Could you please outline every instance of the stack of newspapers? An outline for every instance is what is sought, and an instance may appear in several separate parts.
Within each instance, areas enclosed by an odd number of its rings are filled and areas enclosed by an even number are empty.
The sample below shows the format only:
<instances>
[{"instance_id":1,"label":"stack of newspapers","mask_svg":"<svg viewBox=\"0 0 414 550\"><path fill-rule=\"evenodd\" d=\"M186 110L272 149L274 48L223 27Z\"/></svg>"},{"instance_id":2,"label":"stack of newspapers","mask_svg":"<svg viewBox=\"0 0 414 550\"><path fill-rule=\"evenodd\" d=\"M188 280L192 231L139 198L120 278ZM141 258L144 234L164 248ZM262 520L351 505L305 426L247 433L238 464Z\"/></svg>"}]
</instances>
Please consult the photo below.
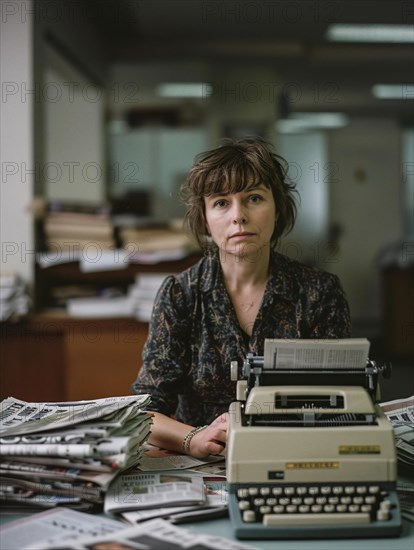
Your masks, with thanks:
<instances>
[{"instance_id":1,"label":"stack of newspapers","mask_svg":"<svg viewBox=\"0 0 414 550\"><path fill-rule=\"evenodd\" d=\"M393 426L395 438L399 478L397 482L397 492L400 504L402 516L412 522L414 521L414 481L413 477L414 467L414 395L409 397L381 403L381 407L387 417Z\"/></svg>"},{"instance_id":2,"label":"stack of newspapers","mask_svg":"<svg viewBox=\"0 0 414 550\"><path fill-rule=\"evenodd\" d=\"M29 403L10 397L0 403L1 422L0 427L0 497L1 509L9 511L26 509L35 510L63 505L84 511L99 510L102 506L107 488L120 471L138 465L143 455L145 442L150 432L151 416L142 410L149 404L149 395L130 396L106 398L88 401L45 403Z\"/></svg>"}]
</instances>

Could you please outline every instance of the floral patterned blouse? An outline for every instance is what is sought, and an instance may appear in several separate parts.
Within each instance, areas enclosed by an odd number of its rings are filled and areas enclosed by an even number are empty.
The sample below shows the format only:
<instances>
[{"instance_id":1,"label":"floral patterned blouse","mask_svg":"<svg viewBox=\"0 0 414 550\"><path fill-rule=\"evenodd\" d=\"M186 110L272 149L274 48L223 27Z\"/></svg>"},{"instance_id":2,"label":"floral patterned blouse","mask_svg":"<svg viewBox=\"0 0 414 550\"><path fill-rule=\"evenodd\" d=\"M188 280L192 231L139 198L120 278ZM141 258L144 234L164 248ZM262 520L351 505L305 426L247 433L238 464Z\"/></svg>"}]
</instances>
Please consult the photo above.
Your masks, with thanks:
<instances>
[{"instance_id":1,"label":"floral patterned blouse","mask_svg":"<svg viewBox=\"0 0 414 550\"><path fill-rule=\"evenodd\" d=\"M337 277L292 260L276 252L271 253L269 275L263 299L250 337L241 329L236 314L225 287L217 251L210 251L196 264L177 276L170 276L163 282L155 301L149 335L143 350L143 365L133 386L134 392L152 394L149 410L159 412L191 425L203 425L209 423L228 409L236 394L236 382L230 380L230 362L237 359L240 365L248 352L263 355L265 338L307 339L350 338L350 317L348 304Z\"/></svg>"}]
</instances>

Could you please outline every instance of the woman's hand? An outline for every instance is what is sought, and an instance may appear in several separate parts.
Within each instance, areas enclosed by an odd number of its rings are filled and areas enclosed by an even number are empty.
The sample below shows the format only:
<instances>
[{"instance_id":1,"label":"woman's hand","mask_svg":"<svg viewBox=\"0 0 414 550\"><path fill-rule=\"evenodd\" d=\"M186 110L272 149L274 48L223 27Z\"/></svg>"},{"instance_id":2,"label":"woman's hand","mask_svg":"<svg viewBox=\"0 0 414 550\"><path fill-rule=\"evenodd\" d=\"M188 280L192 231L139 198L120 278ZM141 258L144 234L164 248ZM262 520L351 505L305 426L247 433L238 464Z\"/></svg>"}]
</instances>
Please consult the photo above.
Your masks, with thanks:
<instances>
[{"instance_id":1,"label":"woman's hand","mask_svg":"<svg viewBox=\"0 0 414 550\"><path fill-rule=\"evenodd\" d=\"M204 429L196 433L191 440L189 448L189 454L196 458L203 458L209 455L217 455L223 453L226 446L229 413L223 413Z\"/></svg>"}]
</instances>

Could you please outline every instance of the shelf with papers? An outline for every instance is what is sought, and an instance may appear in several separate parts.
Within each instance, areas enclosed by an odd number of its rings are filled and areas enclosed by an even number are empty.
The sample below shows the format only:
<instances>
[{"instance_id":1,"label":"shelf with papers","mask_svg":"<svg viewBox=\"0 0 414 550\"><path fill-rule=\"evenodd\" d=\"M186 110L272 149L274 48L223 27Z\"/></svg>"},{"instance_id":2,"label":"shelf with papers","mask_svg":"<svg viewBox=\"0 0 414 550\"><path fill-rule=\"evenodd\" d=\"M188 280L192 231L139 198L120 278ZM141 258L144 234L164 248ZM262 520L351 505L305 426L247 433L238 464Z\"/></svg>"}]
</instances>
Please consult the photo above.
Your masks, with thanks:
<instances>
[{"instance_id":1,"label":"shelf with papers","mask_svg":"<svg viewBox=\"0 0 414 550\"><path fill-rule=\"evenodd\" d=\"M119 289L124 292L133 284L137 275L141 273L178 273L196 263L201 257L201 252L192 252L179 260L163 261L156 263L129 263L121 268L83 272L79 262L75 261L42 267L37 263L35 273L36 280L35 289L35 303L36 311L40 312L52 305L52 293L54 288L61 287L76 286L80 288L92 288L101 289L110 287Z\"/></svg>"}]
</instances>

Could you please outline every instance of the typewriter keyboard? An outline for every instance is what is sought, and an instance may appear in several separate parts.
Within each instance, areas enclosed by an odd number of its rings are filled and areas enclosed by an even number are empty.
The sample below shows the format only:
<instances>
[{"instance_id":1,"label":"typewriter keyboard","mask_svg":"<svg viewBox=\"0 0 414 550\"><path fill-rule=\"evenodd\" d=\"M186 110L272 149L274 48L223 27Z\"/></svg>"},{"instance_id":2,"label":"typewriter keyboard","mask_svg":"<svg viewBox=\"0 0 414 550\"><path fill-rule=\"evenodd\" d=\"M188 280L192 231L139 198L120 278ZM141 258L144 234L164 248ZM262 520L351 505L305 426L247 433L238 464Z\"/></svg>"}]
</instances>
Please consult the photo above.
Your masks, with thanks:
<instances>
[{"instance_id":1,"label":"typewriter keyboard","mask_svg":"<svg viewBox=\"0 0 414 550\"><path fill-rule=\"evenodd\" d=\"M230 496L230 515L236 527L236 533L242 538L268 538L270 534L288 537L305 536L327 536L336 532L342 536L348 531L350 536L398 535L401 522L397 497L395 493L375 484L336 484L300 485L291 485L237 486Z\"/></svg>"}]
</instances>

